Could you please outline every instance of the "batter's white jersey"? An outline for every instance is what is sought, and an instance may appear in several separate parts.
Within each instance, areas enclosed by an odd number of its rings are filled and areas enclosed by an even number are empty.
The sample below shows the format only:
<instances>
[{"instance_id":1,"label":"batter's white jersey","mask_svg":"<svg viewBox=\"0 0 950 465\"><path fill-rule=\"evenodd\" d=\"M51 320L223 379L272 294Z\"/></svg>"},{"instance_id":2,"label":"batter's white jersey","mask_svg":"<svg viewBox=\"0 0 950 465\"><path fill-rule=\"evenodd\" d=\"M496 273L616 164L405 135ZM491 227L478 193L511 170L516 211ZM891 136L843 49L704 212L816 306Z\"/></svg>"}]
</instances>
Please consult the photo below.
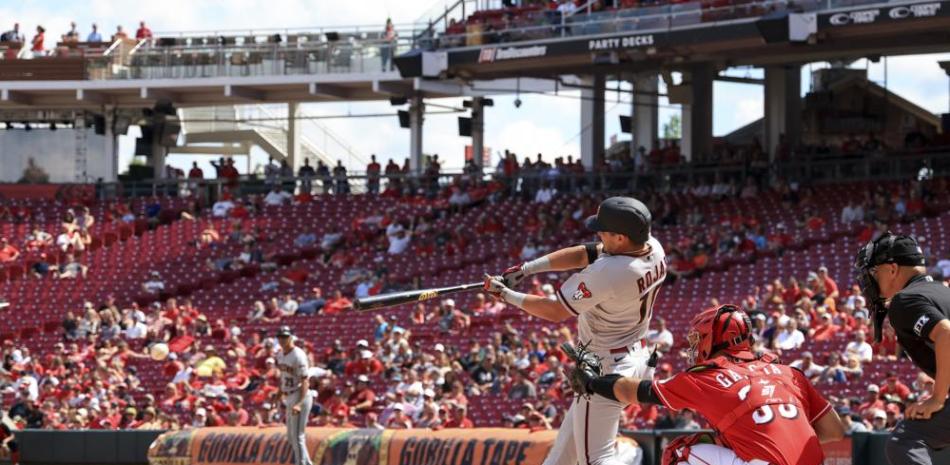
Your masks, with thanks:
<instances>
[{"instance_id":1,"label":"batter's white jersey","mask_svg":"<svg viewBox=\"0 0 950 465\"><path fill-rule=\"evenodd\" d=\"M647 365L651 353L644 343L637 343L646 336L656 295L666 274L665 255L660 242L651 237L644 252L636 255L614 255L601 253L593 263L564 282L558 290L557 297L563 306L578 317L579 343L590 343L590 348L601 358L603 373L647 379L652 378L652 370ZM566 412L554 444L542 465L626 465L623 458L617 454L615 443L623 405L619 402L597 395L576 397Z\"/></svg>"},{"instance_id":2,"label":"batter's white jersey","mask_svg":"<svg viewBox=\"0 0 950 465\"><path fill-rule=\"evenodd\" d=\"M303 380L309 375L309 360L304 350L298 347L294 347L289 353L282 353L278 356L276 361L280 372L280 388L286 399L299 392L302 386Z\"/></svg>"},{"instance_id":3,"label":"batter's white jersey","mask_svg":"<svg viewBox=\"0 0 950 465\"><path fill-rule=\"evenodd\" d=\"M652 314L652 308L661 284L666 275L665 253L660 242L651 236L644 251L638 254L622 255L600 254L596 260L581 271L574 274L562 284L557 293L558 300L578 318L579 342L590 343L590 349L596 352L631 346L646 336Z\"/></svg>"}]
</instances>

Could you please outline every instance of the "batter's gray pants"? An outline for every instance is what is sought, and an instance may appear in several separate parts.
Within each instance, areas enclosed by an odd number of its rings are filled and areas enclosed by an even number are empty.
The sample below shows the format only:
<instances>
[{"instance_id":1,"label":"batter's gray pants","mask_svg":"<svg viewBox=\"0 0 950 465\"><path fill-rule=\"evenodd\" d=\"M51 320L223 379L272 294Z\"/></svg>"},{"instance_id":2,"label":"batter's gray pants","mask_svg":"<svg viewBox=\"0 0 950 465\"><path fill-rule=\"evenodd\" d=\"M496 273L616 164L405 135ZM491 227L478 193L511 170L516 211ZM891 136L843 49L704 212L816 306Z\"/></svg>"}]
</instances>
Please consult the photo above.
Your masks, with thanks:
<instances>
[{"instance_id":1,"label":"batter's gray pants","mask_svg":"<svg viewBox=\"0 0 950 465\"><path fill-rule=\"evenodd\" d=\"M892 437L888 440L885 451L891 465L937 465L938 463L934 457L936 451L950 446L950 407L945 407L941 411L934 413L929 420L902 420L895 426Z\"/></svg>"},{"instance_id":2,"label":"batter's gray pants","mask_svg":"<svg viewBox=\"0 0 950 465\"><path fill-rule=\"evenodd\" d=\"M310 411L312 407L312 398L308 392L305 399L301 404L301 412L297 414L292 413L292 408L299 400L300 393L287 396L285 400L287 424L287 439L294 453L294 465L312 465L306 444L306 428Z\"/></svg>"}]
</instances>

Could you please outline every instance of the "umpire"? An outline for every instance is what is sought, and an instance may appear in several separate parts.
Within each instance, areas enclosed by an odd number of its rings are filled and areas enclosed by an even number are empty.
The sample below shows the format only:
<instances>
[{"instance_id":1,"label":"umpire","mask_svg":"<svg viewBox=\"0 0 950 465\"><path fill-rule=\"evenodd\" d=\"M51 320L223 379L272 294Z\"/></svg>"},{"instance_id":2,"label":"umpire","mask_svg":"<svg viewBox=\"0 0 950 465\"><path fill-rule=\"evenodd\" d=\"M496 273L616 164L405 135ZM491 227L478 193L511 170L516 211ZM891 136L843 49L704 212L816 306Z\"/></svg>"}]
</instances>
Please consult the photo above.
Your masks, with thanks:
<instances>
[{"instance_id":1,"label":"umpire","mask_svg":"<svg viewBox=\"0 0 950 465\"><path fill-rule=\"evenodd\" d=\"M950 445L950 409L944 408L950 388L950 289L926 275L924 252L913 237L888 233L867 244L858 252L855 263L859 285L874 315L875 338L880 341L881 329L885 317L889 318L901 346L919 368L935 379L933 395L907 407L904 420L897 424L885 450L890 464L934 465L934 452Z\"/></svg>"}]
</instances>

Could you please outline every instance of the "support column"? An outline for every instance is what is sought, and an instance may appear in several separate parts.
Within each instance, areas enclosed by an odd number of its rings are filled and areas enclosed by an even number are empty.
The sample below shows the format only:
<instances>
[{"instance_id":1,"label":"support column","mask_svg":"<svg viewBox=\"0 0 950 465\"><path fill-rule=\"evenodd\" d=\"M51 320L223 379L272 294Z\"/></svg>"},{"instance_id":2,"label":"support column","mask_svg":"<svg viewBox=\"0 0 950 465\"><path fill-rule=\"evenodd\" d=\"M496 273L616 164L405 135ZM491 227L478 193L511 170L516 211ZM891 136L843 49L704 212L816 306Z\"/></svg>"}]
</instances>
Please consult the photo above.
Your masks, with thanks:
<instances>
[{"instance_id":1,"label":"support column","mask_svg":"<svg viewBox=\"0 0 950 465\"><path fill-rule=\"evenodd\" d=\"M410 168L412 172L419 173L423 167L423 130L425 106L423 98L418 95L412 97L409 110L410 116Z\"/></svg>"},{"instance_id":2,"label":"support column","mask_svg":"<svg viewBox=\"0 0 950 465\"><path fill-rule=\"evenodd\" d=\"M590 168L598 165L604 153L604 110L605 78L602 74L581 79L584 87L582 91L581 114L581 160L585 167Z\"/></svg>"},{"instance_id":3,"label":"support column","mask_svg":"<svg viewBox=\"0 0 950 465\"><path fill-rule=\"evenodd\" d=\"M153 167L155 179L165 179L166 175L165 168L167 152L167 148L161 144L161 137L157 126L155 126L156 131L153 135L152 142L152 149L151 166Z\"/></svg>"},{"instance_id":4,"label":"support column","mask_svg":"<svg viewBox=\"0 0 950 465\"><path fill-rule=\"evenodd\" d=\"M771 160L775 160L776 150L783 134L787 145L792 146L798 145L801 135L801 77L799 65L766 66L765 71L764 100L763 145Z\"/></svg>"},{"instance_id":5,"label":"support column","mask_svg":"<svg viewBox=\"0 0 950 465\"><path fill-rule=\"evenodd\" d=\"M104 180L108 182L113 182L117 180L119 170L118 161L118 149L117 136L115 133L115 107L111 105L105 107L105 154L109 157L111 169L110 177Z\"/></svg>"},{"instance_id":6,"label":"support column","mask_svg":"<svg viewBox=\"0 0 950 465\"><path fill-rule=\"evenodd\" d=\"M472 154L475 165L481 168L484 163L484 108L484 97L477 97L472 99L471 117Z\"/></svg>"},{"instance_id":7,"label":"support column","mask_svg":"<svg viewBox=\"0 0 950 465\"><path fill-rule=\"evenodd\" d=\"M292 168L294 173L297 173L299 169L303 164L303 157L300 148L300 121L297 119L299 106L299 102L290 102L288 105L288 123L286 147L287 164Z\"/></svg>"},{"instance_id":8,"label":"support column","mask_svg":"<svg viewBox=\"0 0 950 465\"><path fill-rule=\"evenodd\" d=\"M633 81L632 130L633 142L632 151L642 146L649 152L657 140L658 130L658 76L654 73L643 73L635 76Z\"/></svg>"},{"instance_id":9,"label":"support column","mask_svg":"<svg viewBox=\"0 0 950 465\"><path fill-rule=\"evenodd\" d=\"M712 150L712 113L714 66L710 63L697 63L689 67L684 79L689 84L689 103L682 106L681 124L682 124L681 152L686 161L691 161L699 154L710 154Z\"/></svg>"}]
</instances>

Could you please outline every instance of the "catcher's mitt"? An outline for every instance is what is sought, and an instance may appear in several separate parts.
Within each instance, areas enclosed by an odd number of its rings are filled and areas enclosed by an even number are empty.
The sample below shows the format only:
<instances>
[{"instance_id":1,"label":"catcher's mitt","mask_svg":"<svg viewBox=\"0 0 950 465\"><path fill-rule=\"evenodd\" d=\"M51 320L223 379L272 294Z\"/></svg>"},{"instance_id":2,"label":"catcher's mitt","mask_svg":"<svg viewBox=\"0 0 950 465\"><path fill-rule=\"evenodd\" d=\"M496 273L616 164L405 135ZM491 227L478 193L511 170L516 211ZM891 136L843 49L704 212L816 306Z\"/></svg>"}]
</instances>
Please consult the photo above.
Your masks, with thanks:
<instances>
[{"instance_id":1,"label":"catcher's mitt","mask_svg":"<svg viewBox=\"0 0 950 465\"><path fill-rule=\"evenodd\" d=\"M588 349L589 343L585 344L578 344L576 347L569 343L565 343L560 347L570 359L574 361L575 366L571 371L568 376L571 388L576 395L580 396L584 396L589 399L591 394L593 393L589 386L590 380L600 377L602 373L601 359L595 354Z\"/></svg>"}]
</instances>

